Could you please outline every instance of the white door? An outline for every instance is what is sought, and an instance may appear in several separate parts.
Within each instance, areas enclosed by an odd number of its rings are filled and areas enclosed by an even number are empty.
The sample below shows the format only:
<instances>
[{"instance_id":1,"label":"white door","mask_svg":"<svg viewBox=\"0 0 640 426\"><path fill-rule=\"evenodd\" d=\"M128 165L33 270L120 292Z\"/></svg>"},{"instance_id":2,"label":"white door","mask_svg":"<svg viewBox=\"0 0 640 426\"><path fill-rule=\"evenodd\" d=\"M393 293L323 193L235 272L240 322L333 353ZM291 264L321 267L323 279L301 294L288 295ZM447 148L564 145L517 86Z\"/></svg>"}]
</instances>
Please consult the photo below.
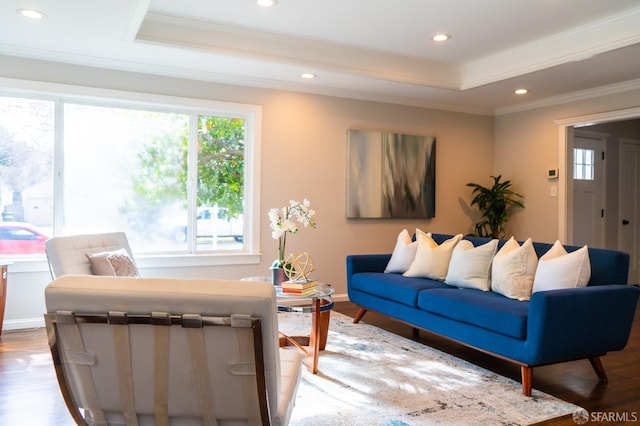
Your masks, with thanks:
<instances>
[{"instance_id":1,"label":"white door","mask_svg":"<svg viewBox=\"0 0 640 426\"><path fill-rule=\"evenodd\" d=\"M640 234L640 206L639 202L640 194L640 140L621 139L620 147L619 218L619 249L630 254L630 260L629 283L635 284L640 283L639 269L640 261Z\"/></svg>"},{"instance_id":2,"label":"white door","mask_svg":"<svg viewBox=\"0 0 640 426\"><path fill-rule=\"evenodd\" d=\"M573 180L574 196L573 245L587 245L595 247L605 247L604 233L605 227L605 195L604 162L606 146L605 140L578 136L574 136Z\"/></svg>"}]
</instances>

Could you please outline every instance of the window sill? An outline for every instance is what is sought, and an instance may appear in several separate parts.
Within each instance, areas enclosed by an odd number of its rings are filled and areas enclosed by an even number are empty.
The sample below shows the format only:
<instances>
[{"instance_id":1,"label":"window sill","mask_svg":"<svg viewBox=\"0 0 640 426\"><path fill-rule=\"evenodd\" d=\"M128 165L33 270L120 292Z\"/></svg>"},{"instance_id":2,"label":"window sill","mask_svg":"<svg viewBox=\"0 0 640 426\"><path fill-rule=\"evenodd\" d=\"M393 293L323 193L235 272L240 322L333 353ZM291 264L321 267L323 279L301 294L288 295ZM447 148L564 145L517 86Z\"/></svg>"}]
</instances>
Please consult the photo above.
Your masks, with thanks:
<instances>
[{"instance_id":1,"label":"window sill","mask_svg":"<svg viewBox=\"0 0 640 426\"><path fill-rule=\"evenodd\" d=\"M171 268L192 267L215 266L238 265L255 265L260 263L261 253L234 253L232 254L207 254L195 255L191 254L177 255L143 255L135 256L135 262L140 269L153 268ZM9 273L16 273L49 272L49 268L48 263L45 257L37 256L32 257L8 257L0 260L0 263L9 265Z\"/></svg>"},{"instance_id":2,"label":"window sill","mask_svg":"<svg viewBox=\"0 0 640 426\"><path fill-rule=\"evenodd\" d=\"M145 255L135 256L135 262L140 269L151 268L164 268L187 267L239 265L251 265L260 263L261 254L257 253L234 253L232 254L195 254L173 255Z\"/></svg>"}]
</instances>

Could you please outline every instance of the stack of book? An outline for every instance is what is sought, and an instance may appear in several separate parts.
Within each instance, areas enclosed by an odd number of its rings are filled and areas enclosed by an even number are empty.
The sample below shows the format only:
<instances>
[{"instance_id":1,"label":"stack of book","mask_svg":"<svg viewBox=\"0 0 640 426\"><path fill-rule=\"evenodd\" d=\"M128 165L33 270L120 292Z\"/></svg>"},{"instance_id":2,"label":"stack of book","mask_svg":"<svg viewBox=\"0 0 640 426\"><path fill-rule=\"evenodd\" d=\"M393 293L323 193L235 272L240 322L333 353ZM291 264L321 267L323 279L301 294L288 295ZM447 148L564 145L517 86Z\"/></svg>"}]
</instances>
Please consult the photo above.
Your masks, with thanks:
<instances>
[{"instance_id":1,"label":"stack of book","mask_svg":"<svg viewBox=\"0 0 640 426\"><path fill-rule=\"evenodd\" d=\"M316 289L317 285L317 281L310 281L304 280L302 281L286 281L281 283L282 293L291 295L308 296L314 293Z\"/></svg>"}]
</instances>

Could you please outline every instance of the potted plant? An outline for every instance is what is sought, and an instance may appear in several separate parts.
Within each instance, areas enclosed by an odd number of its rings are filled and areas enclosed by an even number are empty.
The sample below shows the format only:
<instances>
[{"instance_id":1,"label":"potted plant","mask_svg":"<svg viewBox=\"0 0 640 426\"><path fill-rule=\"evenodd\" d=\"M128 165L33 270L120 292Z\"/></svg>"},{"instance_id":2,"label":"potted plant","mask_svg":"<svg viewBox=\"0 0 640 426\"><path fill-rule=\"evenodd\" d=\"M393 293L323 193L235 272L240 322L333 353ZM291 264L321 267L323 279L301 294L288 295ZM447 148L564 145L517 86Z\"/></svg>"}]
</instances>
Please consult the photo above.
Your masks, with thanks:
<instances>
[{"instance_id":1,"label":"potted plant","mask_svg":"<svg viewBox=\"0 0 640 426\"><path fill-rule=\"evenodd\" d=\"M268 213L273 238L278 240L278 258L271 264L272 278L272 283L277 286L286 279L285 269L292 271L289 263L285 262L285 254L286 238L288 233L297 233L299 229L294 220L306 227L316 228L316 222L314 217L315 211L310 208L310 202L307 198L302 203L294 200L290 200L289 204L279 209L275 208L270 209Z\"/></svg>"},{"instance_id":2,"label":"potted plant","mask_svg":"<svg viewBox=\"0 0 640 426\"><path fill-rule=\"evenodd\" d=\"M512 184L510 180L501 182L501 175L490 177L494 179L492 187L485 187L476 183L467 183L467 186L474 188L472 192L475 196L471 202L471 206L476 205L481 214L482 220L475 224L475 232L473 235L481 237L504 238L504 226L508 222L510 210L514 206L524 207L521 195L512 191L510 188Z\"/></svg>"}]
</instances>

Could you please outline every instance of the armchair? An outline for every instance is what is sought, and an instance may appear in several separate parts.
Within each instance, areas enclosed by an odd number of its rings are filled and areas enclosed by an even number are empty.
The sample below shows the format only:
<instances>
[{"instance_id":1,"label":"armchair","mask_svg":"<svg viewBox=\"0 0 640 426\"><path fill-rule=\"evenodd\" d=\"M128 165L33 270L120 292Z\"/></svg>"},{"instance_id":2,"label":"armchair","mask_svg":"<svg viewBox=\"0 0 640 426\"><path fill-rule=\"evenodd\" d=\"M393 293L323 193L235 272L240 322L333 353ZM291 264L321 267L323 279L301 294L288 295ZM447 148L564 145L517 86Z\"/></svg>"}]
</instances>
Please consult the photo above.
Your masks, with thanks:
<instances>
[{"instance_id":1,"label":"armchair","mask_svg":"<svg viewBox=\"0 0 640 426\"><path fill-rule=\"evenodd\" d=\"M62 392L69 409L78 424L233 425L286 425L289 420L301 374L301 354L297 351L279 348L276 299L273 285L261 282L113 277L69 275L56 279L45 288L46 313L45 317L54 364Z\"/></svg>"}]
</instances>

